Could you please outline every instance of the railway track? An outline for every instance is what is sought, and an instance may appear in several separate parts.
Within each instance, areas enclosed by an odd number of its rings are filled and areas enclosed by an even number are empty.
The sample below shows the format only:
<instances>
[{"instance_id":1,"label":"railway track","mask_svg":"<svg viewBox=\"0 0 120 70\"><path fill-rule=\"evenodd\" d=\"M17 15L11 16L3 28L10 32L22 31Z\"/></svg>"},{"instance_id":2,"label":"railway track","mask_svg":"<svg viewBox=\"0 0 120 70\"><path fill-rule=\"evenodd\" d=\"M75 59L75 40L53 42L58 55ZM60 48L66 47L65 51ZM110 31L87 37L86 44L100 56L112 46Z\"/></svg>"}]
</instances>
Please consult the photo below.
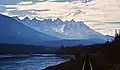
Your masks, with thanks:
<instances>
[{"instance_id":1,"label":"railway track","mask_svg":"<svg viewBox=\"0 0 120 70\"><path fill-rule=\"evenodd\" d=\"M88 57L87 55L86 57L83 64L82 69L83 70L93 70L93 67L91 62L89 58Z\"/></svg>"}]
</instances>

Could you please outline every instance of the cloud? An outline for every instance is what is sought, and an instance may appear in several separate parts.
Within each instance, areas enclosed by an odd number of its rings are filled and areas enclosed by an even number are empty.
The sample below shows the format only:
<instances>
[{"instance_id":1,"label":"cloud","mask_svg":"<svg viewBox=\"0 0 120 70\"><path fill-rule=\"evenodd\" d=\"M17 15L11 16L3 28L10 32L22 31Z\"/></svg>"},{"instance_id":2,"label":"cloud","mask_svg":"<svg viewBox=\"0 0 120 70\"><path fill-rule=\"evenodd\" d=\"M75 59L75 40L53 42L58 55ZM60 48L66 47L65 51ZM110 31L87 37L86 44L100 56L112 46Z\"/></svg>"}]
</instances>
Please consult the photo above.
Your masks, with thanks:
<instances>
[{"instance_id":1,"label":"cloud","mask_svg":"<svg viewBox=\"0 0 120 70\"><path fill-rule=\"evenodd\" d=\"M97 22L91 21L92 22L88 21L87 20L86 25L87 25L94 30L101 33L105 35L110 35L114 36L115 34L115 29L120 29L120 24L119 26L120 22L105 22L95 21Z\"/></svg>"},{"instance_id":2,"label":"cloud","mask_svg":"<svg viewBox=\"0 0 120 70\"><path fill-rule=\"evenodd\" d=\"M67 16L72 16L70 15L75 16L82 14L87 14L83 11L79 10L74 10L74 11L68 14Z\"/></svg>"},{"instance_id":3,"label":"cloud","mask_svg":"<svg viewBox=\"0 0 120 70\"><path fill-rule=\"evenodd\" d=\"M15 7L8 7L0 5L0 12L7 12L9 10L15 10L17 8Z\"/></svg>"},{"instance_id":4,"label":"cloud","mask_svg":"<svg viewBox=\"0 0 120 70\"><path fill-rule=\"evenodd\" d=\"M22 1L27 1L40 2L47 2L45 1L52 2L72 2L72 0L24 0Z\"/></svg>"},{"instance_id":5,"label":"cloud","mask_svg":"<svg viewBox=\"0 0 120 70\"><path fill-rule=\"evenodd\" d=\"M2 6L0 6L0 12L5 12L6 11L6 7Z\"/></svg>"},{"instance_id":6,"label":"cloud","mask_svg":"<svg viewBox=\"0 0 120 70\"><path fill-rule=\"evenodd\" d=\"M31 5L35 3L32 1L22 1L16 4L19 5Z\"/></svg>"},{"instance_id":7,"label":"cloud","mask_svg":"<svg viewBox=\"0 0 120 70\"><path fill-rule=\"evenodd\" d=\"M23 3L24 4L29 4L41 2L47 2L45 1L50 2L66 2L79 1L83 2L87 0L85 0L0 0L0 5L14 5ZM90 0L88 0L88 1L92 1ZM31 2L33 3L30 3Z\"/></svg>"},{"instance_id":8,"label":"cloud","mask_svg":"<svg viewBox=\"0 0 120 70\"><path fill-rule=\"evenodd\" d=\"M21 17L30 16L36 16L34 15L38 16L40 12L50 11L50 9L42 9L40 10L30 9L28 10L17 10L9 11L9 13L8 14L12 16L16 15Z\"/></svg>"},{"instance_id":9,"label":"cloud","mask_svg":"<svg viewBox=\"0 0 120 70\"><path fill-rule=\"evenodd\" d=\"M33 13L29 11L25 10L19 10L21 11L17 10L12 10L14 11L10 11L8 14L13 16L14 15L18 15L22 17L30 15L38 15L35 13Z\"/></svg>"},{"instance_id":10,"label":"cloud","mask_svg":"<svg viewBox=\"0 0 120 70\"><path fill-rule=\"evenodd\" d=\"M4 5L0 5L0 12L4 13L14 10L16 10L16 7L10 7L12 6L9 7L8 5L8 7Z\"/></svg>"},{"instance_id":11,"label":"cloud","mask_svg":"<svg viewBox=\"0 0 120 70\"><path fill-rule=\"evenodd\" d=\"M11 5L16 4L22 1L23 0L0 0L0 5Z\"/></svg>"},{"instance_id":12,"label":"cloud","mask_svg":"<svg viewBox=\"0 0 120 70\"><path fill-rule=\"evenodd\" d=\"M1 7L1 11L3 12L5 11L9 12L10 16L13 15L17 15L21 17L27 16L31 17L44 18L42 19L47 18L53 18L58 17L62 19L63 20L69 20L73 19L77 21L87 21L87 25L93 29L104 34L114 35L114 31L115 27L117 29L119 28L118 24L112 23L111 24L105 23L103 23L108 21L112 22L114 21L116 22L120 22L120 0L91 0L93 1L88 3L72 2L61 2L59 3L59 1L65 1L67 0L33 0L35 1L31 0L22 0L24 3L24 5L22 2L21 4L23 5L14 5L14 6L12 5L4 7ZM32 3L34 4L30 4L30 1L34 2ZM48 1L46 2L39 2L41 1ZM58 1L58 2L52 2L54 1ZM29 1L27 2L25 3L26 2L24 1ZM19 4L20 2L21 2L20 0ZM11 10L12 8L12 12Z\"/></svg>"}]
</instances>

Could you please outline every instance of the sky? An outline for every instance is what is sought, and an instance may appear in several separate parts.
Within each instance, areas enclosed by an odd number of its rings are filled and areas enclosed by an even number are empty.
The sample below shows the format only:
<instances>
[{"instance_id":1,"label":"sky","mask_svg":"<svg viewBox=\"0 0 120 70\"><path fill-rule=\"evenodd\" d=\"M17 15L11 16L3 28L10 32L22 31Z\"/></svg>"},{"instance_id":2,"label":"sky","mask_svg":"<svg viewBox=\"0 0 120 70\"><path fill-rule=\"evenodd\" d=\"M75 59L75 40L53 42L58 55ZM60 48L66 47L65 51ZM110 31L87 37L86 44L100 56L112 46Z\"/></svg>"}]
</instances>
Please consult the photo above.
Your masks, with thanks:
<instances>
[{"instance_id":1,"label":"sky","mask_svg":"<svg viewBox=\"0 0 120 70\"><path fill-rule=\"evenodd\" d=\"M53 19L58 18L58 17L64 21L73 19L77 21L82 21L91 28L105 35L110 35L114 36L115 32L114 33L115 29L120 29L120 0L84 0L86 1L80 0L1 0L0 3L0 13L5 14L3 15L13 16L17 16L22 19L25 17L29 17L31 19L35 17L38 19ZM87 1L89 2L86 2Z\"/></svg>"}]
</instances>

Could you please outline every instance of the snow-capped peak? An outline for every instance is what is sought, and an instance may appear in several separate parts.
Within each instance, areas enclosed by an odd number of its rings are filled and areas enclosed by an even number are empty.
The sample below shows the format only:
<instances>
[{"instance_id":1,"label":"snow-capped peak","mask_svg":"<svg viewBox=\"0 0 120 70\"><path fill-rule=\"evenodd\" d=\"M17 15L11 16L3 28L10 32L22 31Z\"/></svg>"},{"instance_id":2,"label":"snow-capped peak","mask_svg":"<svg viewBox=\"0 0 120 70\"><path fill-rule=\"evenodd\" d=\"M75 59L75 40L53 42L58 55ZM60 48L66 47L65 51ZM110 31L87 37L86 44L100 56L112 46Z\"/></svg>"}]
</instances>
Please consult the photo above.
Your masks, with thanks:
<instances>
[{"instance_id":1,"label":"snow-capped peak","mask_svg":"<svg viewBox=\"0 0 120 70\"><path fill-rule=\"evenodd\" d=\"M28 24L32 21L27 17L25 17L21 22L25 24Z\"/></svg>"},{"instance_id":2,"label":"snow-capped peak","mask_svg":"<svg viewBox=\"0 0 120 70\"><path fill-rule=\"evenodd\" d=\"M63 22L60 18L56 18L58 19L54 20L54 23L57 24L62 24Z\"/></svg>"},{"instance_id":3,"label":"snow-capped peak","mask_svg":"<svg viewBox=\"0 0 120 70\"><path fill-rule=\"evenodd\" d=\"M20 20L17 16L13 16L12 18L18 21L20 21Z\"/></svg>"},{"instance_id":4,"label":"snow-capped peak","mask_svg":"<svg viewBox=\"0 0 120 70\"><path fill-rule=\"evenodd\" d=\"M70 22L72 23L76 23L75 20L72 19Z\"/></svg>"},{"instance_id":5,"label":"snow-capped peak","mask_svg":"<svg viewBox=\"0 0 120 70\"><path fill-rule=\"evenodd\" d=\"M27 17L26 17L22 20L29 21L31 20Z\"/></svg>"},{"instance_id":6,"label":"snow-capped peak","mask_svg":"<svg viewBox=\"0 0 120 70\"><path fill-rule=\"evenodd\" d=\"M39 21L35 18L33 18L32 21Z\"/></svg>"}]
</instances>

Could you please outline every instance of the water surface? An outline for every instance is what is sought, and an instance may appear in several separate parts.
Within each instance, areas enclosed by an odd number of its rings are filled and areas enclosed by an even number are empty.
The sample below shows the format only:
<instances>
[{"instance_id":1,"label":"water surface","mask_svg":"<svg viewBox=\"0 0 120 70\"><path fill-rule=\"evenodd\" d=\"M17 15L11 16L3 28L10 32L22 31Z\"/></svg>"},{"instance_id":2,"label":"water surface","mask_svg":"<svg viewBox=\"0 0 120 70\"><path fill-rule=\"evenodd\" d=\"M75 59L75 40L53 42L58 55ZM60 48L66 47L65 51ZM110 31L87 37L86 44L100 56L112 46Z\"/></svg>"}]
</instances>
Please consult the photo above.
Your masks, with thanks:
<instances>
[{"instance_id":1,"label":"water surface","mask_svg":"<svg viewBox=\"0 0 120 70\"><path fill-rule=\"evenodd\" d=\"M59 64L64 62L68 60L64 59L63 59L59 57L55 56L48 56L44 55L46 56L38 56L24 57L14 57L4 58L0 59L0 70L41 70L49 66L51 66Z\"/></svg>"}]
</instances>

